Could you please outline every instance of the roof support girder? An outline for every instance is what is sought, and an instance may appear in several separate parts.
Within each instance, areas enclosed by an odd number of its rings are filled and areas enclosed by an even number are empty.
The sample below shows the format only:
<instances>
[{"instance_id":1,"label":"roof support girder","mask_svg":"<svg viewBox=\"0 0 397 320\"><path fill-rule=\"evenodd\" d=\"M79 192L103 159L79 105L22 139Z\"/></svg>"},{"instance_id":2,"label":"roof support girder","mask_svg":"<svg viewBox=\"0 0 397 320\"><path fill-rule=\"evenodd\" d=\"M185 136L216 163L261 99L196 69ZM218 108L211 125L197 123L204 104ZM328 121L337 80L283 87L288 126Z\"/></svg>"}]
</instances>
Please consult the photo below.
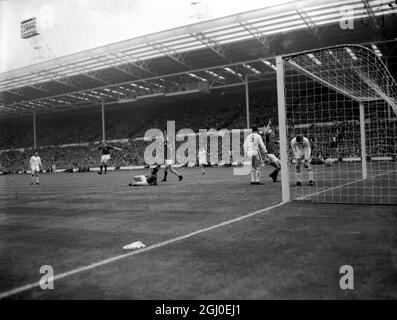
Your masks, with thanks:
<instances>
[{"instance_id":1,"label":"roof support girder","mask_svg":"<svg viewBox=\"0 0 397 320\"><path fill-rule=\"evenodd\" d=\"M162 44L151 42L147 42L147 45L151 47L170 58L174 61L185 67L187 69L191 69L191 66L187 63L185 59L185 55L182 54Z\"/></svg>"},{"instance_id":2,"label":"roof support girder","mask_svg":"<svg viewBox=\"0 0 397 320\"><path fill-rule=\"evenodd\" d=\"M253 25L251 23L244 21L240 21L239 24L252 36L261 43L266 50L267 51L269 51L271 43L275 39L277 34L270 36L265 36L262 31L261 31Z\"/></svg>"},{"instance_id":3,"label":"roof support girder","mask_svg":"<svg viewBox=\"0 0 397 320\"><path fill-rule=\"evenodd\" d=\"M194 32L196 33L191 33L191 37L192 36L203 44L208 48L228 62L231 62L231 60L228 56L224 48L221 46L214 40L207 36L203 33L199 32Z\"/></svg>"}]
</instances>

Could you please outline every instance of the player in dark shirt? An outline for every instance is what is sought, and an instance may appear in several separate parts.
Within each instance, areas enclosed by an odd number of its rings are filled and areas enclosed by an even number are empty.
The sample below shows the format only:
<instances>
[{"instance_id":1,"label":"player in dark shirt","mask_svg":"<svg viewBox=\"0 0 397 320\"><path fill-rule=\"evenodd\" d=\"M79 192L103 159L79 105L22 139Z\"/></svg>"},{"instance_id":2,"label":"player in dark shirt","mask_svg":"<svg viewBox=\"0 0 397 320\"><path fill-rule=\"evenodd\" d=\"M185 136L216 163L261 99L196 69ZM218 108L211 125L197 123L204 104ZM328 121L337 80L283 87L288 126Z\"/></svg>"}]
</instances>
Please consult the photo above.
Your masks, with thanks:
<instances>
[{"instance_id":1,"label":"player in dark shirt","mask_svg":"<svg viewBox=\"0 0 397 320\"><path fill-rule=\"evenodd\" d=\"M168 170L177 176L178 176L180 182L183 178L183 176L177 171L172 167L173 161L174 160L170 159L171 155L170 156L169 153L171 146L168 145L167 138L164 142L164 156L165 160L164 177L162 181L162 182L166 182L167 180ZM168 157L169 154L170 157Z\"/></svg>"},{"instance_id":2,"label":"player in dark shirt","mask_svg":"<svg viewBox=\"0 0 397 320\"><path fill-rule=\"evenodd\" d=\"M103 151L102 152L101 161L100 170L98 173L98 174L102 174L104 167L104 174L108 173L107 172L108 163L110 159L110 151L114 149L115 150L122 151L122 149L110 146L104 142L101 146L96 149Z\"/></svg>"},{"instance_id":3,"label":"player in dark shirt","mask_svg":"<svg viewBox=\"0 0 397 320\"><path fill-rule=\"evenodd\" d=\"M260 133L262 136L266 147L268 152L267 157L270 165L274 167L275 169L269 176L272 178L273 182L277 182L278 172L280 171L281 167L281 163L279 159L278 159L276 155L277 149L276 143L274 139L274 133L272 129L268 128L268 130L266 131L261 131Z\"/></svg>"}]
</instances>

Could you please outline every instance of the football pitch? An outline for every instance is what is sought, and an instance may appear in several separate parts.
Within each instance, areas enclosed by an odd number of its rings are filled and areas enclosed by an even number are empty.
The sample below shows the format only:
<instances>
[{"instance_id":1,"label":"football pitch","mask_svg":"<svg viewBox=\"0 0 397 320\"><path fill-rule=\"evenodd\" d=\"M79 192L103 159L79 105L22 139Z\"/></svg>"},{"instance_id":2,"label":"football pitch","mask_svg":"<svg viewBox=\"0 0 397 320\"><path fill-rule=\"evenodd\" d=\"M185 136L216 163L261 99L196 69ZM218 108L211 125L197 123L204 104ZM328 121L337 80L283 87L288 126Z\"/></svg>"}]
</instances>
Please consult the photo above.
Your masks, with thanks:
<instances>
[{"instance_id":1,"label":"football pitch","mask_svg":"<svg viewBox=\"0 0 397 320\"><path fill-rule=\"evenodd\" d=\"M40 185L30 186L30 175L0 176L0 297L7 299L397 299L397 206L325 204L305 202L281 203L281 183L272 183L268 177L271 167L262 168L264 185L249 185L249 176L234 176L232 168L208 168L203 176L198 168L180 169L185 179L180 183L171 173L168 177L168 182L146 187L128 187L133 175L148 171L111 172L101 176L93 173L41 175ZM342 290L338 282L342 276L339 271L342 265L351 265L354 270L354 290ZM40 269L44 264L53 267L55 279L53 289L42 290L39 285ZM123 246L139 240L147 246L143 249L123 250Z\"/></svg>"}]
</instances>

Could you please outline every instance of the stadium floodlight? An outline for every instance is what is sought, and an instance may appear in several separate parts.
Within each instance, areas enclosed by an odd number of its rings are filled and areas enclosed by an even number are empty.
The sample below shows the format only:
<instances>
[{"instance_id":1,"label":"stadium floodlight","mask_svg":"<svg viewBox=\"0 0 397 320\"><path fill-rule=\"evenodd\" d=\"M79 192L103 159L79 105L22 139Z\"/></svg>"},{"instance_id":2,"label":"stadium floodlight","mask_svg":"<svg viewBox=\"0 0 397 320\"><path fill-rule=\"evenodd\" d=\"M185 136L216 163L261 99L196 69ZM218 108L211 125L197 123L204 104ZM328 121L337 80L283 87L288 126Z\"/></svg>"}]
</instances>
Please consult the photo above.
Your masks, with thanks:
<instances>
[{"instance_id":1,"label":"stadium floodlight","mask_svg":"<svg viewBox=\"0 0 397 320\"><path fill-rule=\"evenodd\" d=\"M378 57L382 57L382 54L378 47L374 44L371 44L371 46L375 52Z\"/></svg>"},{"instance_id":2,"label":"stadium floodlight","mask_svg":"<svg viewBox=\"0 0 397 320\"><path fill-rule=\"evenodd\" d=\"M263 63L274 70L277 70L276 66L274 65L270 62L266 60L262 60Z\"/></svg>"},{"instance_id":3,"label":"stadium floodlight","mask_svg":"<svg viewBox=\"0 0 397 320\"><path fill-rule=\"evenodd\" d=\"M244 63L243 62L243 66L253 73L256 74L260 74L261 72L255 68L248 64Z\"/></svg>"},{"instance_id":4,"label":"stadium floodlight","mask_svg":"<svg viewBox=\"0 0 397 320\"><path fill-rule=\"evenodd\" d=\"M312 59L316 64L321 65L321 63L313 54L309 53L308 56L308 57Z\"/></svg>"},{"instance_id":5,"label":"stadium floodlight","mask_svg":"<svg viewBox=\"0 0 397 320\"><path fill-rule=\"evenodd\" d=\"M224 70L236 76L241 77L242 77L242 74L241 74L237 72L236 72L230 68L229 67L226 67L222 69L224 69Z\"/></svg>"},{"instance_id":6,"label":"stadium floodlight","mask_svg":"<svg viewBox=\"0 0 397 320\"><path fill-rule=\"evenodd\" d=\"M224 80L226 79L222 76L218 74L217 73L210 70L204 70L204 72L205 72L216 78L220 80Z\"/></svg>"},{"instance_id":7,"label":"stadium floodlight","mask_svg":"<svg viewBox=\"0 0 397 320\"><path fill-rule=\"evenodd\" d=\"M280 153L282 165L282 178L283 200L290 200L337 203L397 204L397 83L377 53L366 46L354 45L343 45L294 54L277 58L277 80L279 119ZM295 154L290 153L290 141L298 135L303 135L309 140L311 147L311 163L313 168L315 185L295 186L295 180L301 173L294 171Z\"/></svg>"},{"instance_id":8,"label":"stadium floodlight","mask_svg":"<svg viewBox=\"0 0 397 320\"><path fill-rule=\"evenodd\" d=\"M26 39L34 37L38 35L39 35L37 28L37 22L35 17L28 19L21 22L20 26L21 28L21 33L20 31L21 37L21 38Z\"/></svg>"},{"instance_id":9,"label":"stadium floodlight","mask_svg":"<svg viewBox=\"0 0 397 320\"><path fill-rule=\"evenodd\" d=\"M209 81L206 79L201 77L196 75L197 74L191 73L188 74L188 75L198 80L203 81Z\"/></svg>"},{"instance_id":10,"label":"stadium floodlight","mask_svg":"<svg viewBox=\"0 0 397 320\"><path fill-rule=\"evenodd\" d=\"M345 49L349 54L353 60L357 60L358 59L351 49L348 47L345 48Z\"/></svg>"}]
</instances>

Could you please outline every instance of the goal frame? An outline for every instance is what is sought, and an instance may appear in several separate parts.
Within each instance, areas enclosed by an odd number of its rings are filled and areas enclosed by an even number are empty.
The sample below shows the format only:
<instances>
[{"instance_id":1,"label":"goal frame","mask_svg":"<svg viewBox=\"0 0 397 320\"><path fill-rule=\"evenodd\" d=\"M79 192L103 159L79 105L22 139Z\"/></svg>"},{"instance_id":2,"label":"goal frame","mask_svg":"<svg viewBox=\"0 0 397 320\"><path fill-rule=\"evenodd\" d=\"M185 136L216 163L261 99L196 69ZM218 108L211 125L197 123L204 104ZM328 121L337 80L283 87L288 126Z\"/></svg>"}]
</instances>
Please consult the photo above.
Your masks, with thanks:
<instances>
[{"instance_id":1,"label":"goal frame","mask_svg":"<svg viewBox=\"0 0 397 320\"><path fill-rule=\"evenodd\" d=\"M280 55L276 56L276 72L277 92L278 110L280 158L281 160L281 176L282 202L288 202L291 200L290 187L290 175L288 161L288 132L286 106L285 83L285 64L289 64L293 68L311 79L332 90L345 96L359 104L360 145L361 149L361 158L362 178L359 180L366 180L368 176L367 165L366 140L364 103L372 101L384 101L391 107L397 116L397 102L383 92L381 88L370 79L359 73L360 79L364 82L379 95L380 99L364 99L357 97L325 80L321 78L302 67L289 60L292 57L300 55L313 53L325 50L353 47L368 50L371 55L375 55L379 63L383 66L384 70L396 85L395 80L382 60L376 55L374 51L362 45L352 44L343 44L341 45L331 46L303 51L286 55Z\"/></svg>"}]
</instances>

